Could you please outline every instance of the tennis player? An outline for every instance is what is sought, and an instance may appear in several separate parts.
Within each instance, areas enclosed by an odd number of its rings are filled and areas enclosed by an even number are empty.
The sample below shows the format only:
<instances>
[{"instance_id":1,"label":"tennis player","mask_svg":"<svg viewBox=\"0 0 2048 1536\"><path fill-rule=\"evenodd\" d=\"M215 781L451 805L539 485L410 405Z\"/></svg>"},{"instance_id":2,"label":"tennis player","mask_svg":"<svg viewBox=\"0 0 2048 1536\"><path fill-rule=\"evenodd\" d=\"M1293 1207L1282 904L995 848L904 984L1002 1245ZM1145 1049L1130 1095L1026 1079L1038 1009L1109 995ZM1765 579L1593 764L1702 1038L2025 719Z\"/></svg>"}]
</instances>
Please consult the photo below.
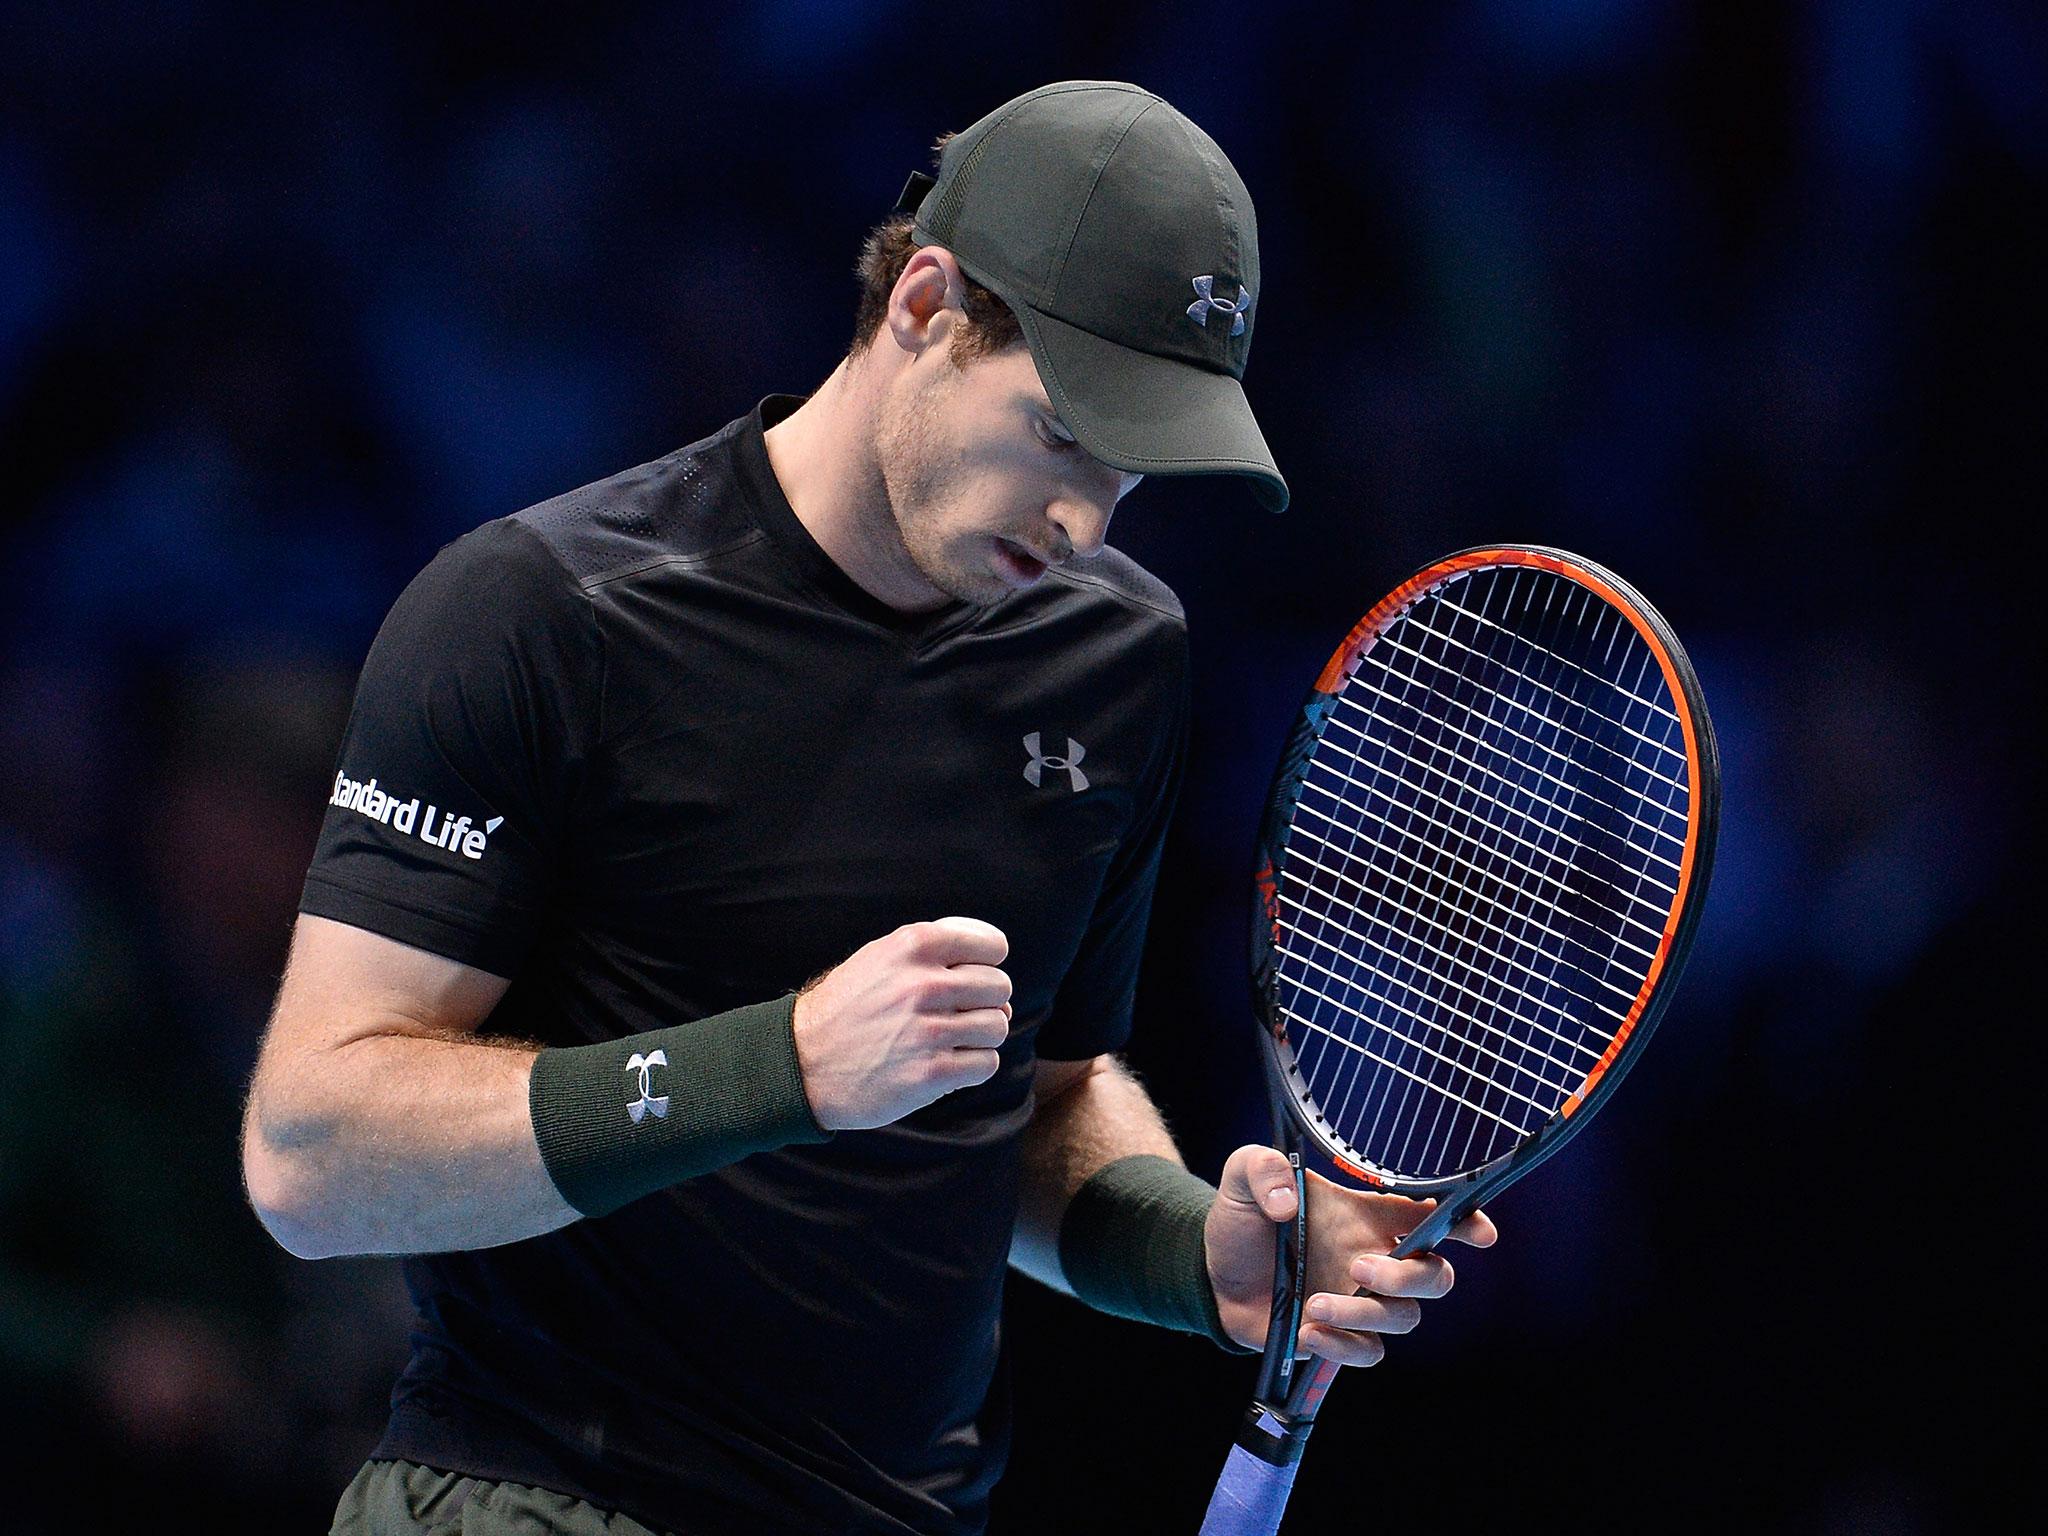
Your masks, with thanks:
<instances>
[{"instance_id":1,"label":"tennis player","mask_svg":"<svg viewBox=\"0 0 2048 1536\"><path fill-rule=\"evenodd\" d=\"M263 1223L295 1255L400 1254L419 1317L384 1437L340 1501L334 1531L975 1532L1009 1437L998 1350L1005 1261L1102 1309L1254 1349L1266 1330L1274 1224L1293 1215L1292 1175L1272 1148L1240 1148L1215 1189L1188 1172L1142 1087L1117 1064L1188 729L1185 622L1170 590L1103 542L1118 501L1146 475L1235 474L1275 511L1288 494L1240 386L1262 289L1251 198L1217 145L1166 101L1127 84L1073 80L1026 93L950 139L868 243L853 348L808 399L774 395L705 440L476 530L446 546L395 602L364 666L244 1127L245 1180ZM1364 1366L1451 1281L1443 1259L1384 1256L1422 1206L1312 1184L1317 1251L1304 1351ZM1492 1241L1482 1215L1458 1235Z\"/></svg>"}]
</instances>

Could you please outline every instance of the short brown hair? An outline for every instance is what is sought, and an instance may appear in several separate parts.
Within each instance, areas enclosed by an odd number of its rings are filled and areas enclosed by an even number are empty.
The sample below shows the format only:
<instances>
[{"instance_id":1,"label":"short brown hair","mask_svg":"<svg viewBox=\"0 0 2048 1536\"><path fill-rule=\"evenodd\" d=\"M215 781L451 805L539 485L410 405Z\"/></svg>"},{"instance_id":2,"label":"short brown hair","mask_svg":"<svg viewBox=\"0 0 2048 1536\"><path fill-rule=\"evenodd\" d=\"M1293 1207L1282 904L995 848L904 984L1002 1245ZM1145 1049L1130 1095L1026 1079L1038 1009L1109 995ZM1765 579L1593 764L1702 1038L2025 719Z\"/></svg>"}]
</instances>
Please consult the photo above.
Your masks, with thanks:
<instances>
[{"instance_id":1,"label":"short brown hair","mask_svg":"<svg viewBox=\"0 0 2048 1536\"><path fill-rule=\"evenodd\" d=\"M849 357L862 351L874 340L886 315L889 298L911 257L919 247L913 236L913 215L895 213L868 233L854 271L861 287ZM1000 297L963 273L963 301L968 323L956 333L949 350L950 360L958 367L975 358L998 353L1022 341L1022 330L1015 314ZM938 167L941 152L953 133L942 134L933 145L933 166Z\"/></svg>"}]
</instances>

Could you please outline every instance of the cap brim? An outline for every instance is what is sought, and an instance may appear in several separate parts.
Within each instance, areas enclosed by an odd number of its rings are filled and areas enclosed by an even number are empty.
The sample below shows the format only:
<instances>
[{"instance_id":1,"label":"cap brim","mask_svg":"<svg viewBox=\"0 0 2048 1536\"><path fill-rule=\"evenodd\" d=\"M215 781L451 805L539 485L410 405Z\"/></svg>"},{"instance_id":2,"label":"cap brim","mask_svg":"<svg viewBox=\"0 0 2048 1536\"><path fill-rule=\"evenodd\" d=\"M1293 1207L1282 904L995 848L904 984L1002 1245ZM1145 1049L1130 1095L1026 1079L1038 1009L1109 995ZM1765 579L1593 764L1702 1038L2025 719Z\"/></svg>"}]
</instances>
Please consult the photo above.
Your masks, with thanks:
<instances>
[{"instance_id":1,"label":"cap brim","mask_svg":"<svg viewBox=\"0 0 2048 1536\"><path fill-rule=\"evenodd\" d=\"M1084 449L1111 467L1142 474L1232 474L1246 477L1262 504L1276 513L1288 506L1289 492L1236 377L1128 348L1022 305L1013 304L1050 400Z\"/></svg>"}]
</instances>

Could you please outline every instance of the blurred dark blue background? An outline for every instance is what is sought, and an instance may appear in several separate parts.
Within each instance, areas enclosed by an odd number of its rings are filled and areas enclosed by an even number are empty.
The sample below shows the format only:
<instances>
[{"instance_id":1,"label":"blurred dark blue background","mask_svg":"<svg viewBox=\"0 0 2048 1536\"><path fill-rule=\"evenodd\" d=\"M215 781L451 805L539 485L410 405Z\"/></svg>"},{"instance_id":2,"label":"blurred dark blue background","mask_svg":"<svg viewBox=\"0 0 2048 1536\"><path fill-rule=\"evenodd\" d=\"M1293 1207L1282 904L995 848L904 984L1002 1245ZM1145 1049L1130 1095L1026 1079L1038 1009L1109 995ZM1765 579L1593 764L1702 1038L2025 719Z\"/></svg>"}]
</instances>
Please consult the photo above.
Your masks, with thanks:
<instances>
[{"instance_id":1,"label":"blurred dark blue background","mask_svg":"<svg viewBox=\"0 0 2048 1536\"><path fill-rule=\"evenodd\" d=\"M853 254L936 135L1050 79L1127 78L1164 94L1218 139L1257 197L1266 283L1248 386L1295 497L1278 520L1229 483L1147 482L1111 534L1184 597L1197 661L1197 736L1155 916L1134 1059L1204 1173L1264 1125L1241 976L1251 822L1304 681L1360 610L1425 559L1485 539L1555 542L1613 566L1664 609L1697 660L1727 763L1725 822L1711 903L1682 993L1632 1086L1569 1153L1495 1209L1505 1238L1377 1371L1340 1382L1297 1494L1299 1528L1689 1527L1904 1532L1955 1527L2020 1443L1981 1392L2016 1371L1995 1298L2018 1279L1993 1092L2037 902L2021 882L2026 573L2004 545L2041 507L2042 247L2027 224L2048 181L2047 28L2032 6L1829 0L1786 5L1518 0L1440 6L767 4L308 8L9 0L0 18L0 1091L0 1451L9 1531L200 1514L208 1530L317 1529L376 1435L409 1318L393 1264L290 1260L239 1203L237 1106L280 966L355 670L390 600L439 545L467 528L710 433L769 391L814 388L850 333ZM1251 1376L1202 1344L1107 1320L1018 1282L1012 1318L1021 1427L998 1530L1193 1529Z\"/></svg>"}]
</instances>

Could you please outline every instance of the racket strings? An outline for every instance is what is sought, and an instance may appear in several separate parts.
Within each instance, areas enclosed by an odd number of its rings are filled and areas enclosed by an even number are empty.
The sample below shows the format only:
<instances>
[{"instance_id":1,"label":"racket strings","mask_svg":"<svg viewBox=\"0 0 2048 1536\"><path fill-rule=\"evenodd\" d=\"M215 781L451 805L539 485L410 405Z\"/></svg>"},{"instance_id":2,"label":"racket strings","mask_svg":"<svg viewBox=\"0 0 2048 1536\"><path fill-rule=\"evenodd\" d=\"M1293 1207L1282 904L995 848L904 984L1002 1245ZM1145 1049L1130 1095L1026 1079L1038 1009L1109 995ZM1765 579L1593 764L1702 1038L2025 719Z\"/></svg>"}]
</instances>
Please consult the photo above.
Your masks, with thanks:
<instances>
[{"instance_id":1,"label":"racket strings","mask_svg":"<svg viewBox=\"0 0 2048 1536\"><path fill-rule=\"evenodd\" d=\"M1363 651L1314 749L1279 866L1278 1001L1303 1083L1335 1132L1374 1166L1410 1177L1443 1177L1492 1161L1551 1118L1604 1057L1655 959L1673 899L1690 806L1682 724L1653 651L1625 616L1570 578L1517 566L1483 571L1433 587Z\"/></svg>"},{"instance_id":2,"label":"racket strings","mask_svg":"<svg viewBox=\"0 0 2048 1536\"><path fill-rule=\"evenodd\" d=\"M1685 765L1682 753L1676 763L1677 773L1661 772L1654 763L1646 765L1635 759L1641 745L1651 746L1653 754L1662 752L1669 744L1669 731L1678 724L1676 715L1659 707L1653 717L1667 721L1663 738L1653 737L1603 713L1580 705L1593 732L1604 726L1622 730L1635 739L1636 745L1625 751L1586 730L1576 730L1505 690L1496 697L1508 707L1523 711L1531 725L1550 728L1571 743L1568 749L1555 748L1501 720L1487 722L1525 745L1568 764L1574 764L1582 776L1588 773L1603 779L1625 792L1629 799L1661 813L1664 819L1683 819L1683 813L1666 804L1642 799L1643 790L1633 781L1615 778L1603 770L1608 758L1619 759L1623 765L1664 785L1667 790L1683 794L1686 788ZM1457 681L1465 672L1422 649L1403 644L1398 634L1384 638L1384 646L1429 666ZM1448 642L1470 657L1491 659L1452 636L1415 620L1414 633ZM1429 682L1387 665L1387 671L1394 677L1427 693L1434 692ZM1621 806L1589 796L1607 809L1620 811ZM1511 676L1524 676L1514 669L1507 669ZM1624 812L1626 819L1634 820L1632 813ZM1648 661L1648 650L1644 647L1644 659ZM1355 702L1348 694L1345 702ZM1461 659L1452 654L1453 663Z\"/></svg>"},{"instance_id":3,"label":"racket strings","mask_svg":"<svg viewBox=\"0 0 2048 1536\"><path fill-rule=\"evenodd\" d=\"M1469 1069L1481 1077L1481 1079L1493 1079L1493 1075L1484 1061L1477 1061L1460 1045L1460 1051L1458 1051L1458 1059L1452 1062L1452 1057L1447 1057L1438 1052L1438 1061L1435 1063L1427 1063L1438 1076L1442 1078L1442 1063L1450 1063L1459 1069ZM1520 1096L1515 1090L1504 1083L1495 1083L1501 1092L1518 1099L1530 1108L1542 1108L1542 1110L1548 1110L1548 1104L1537 1104L1528 1100L1528 1096ZM1481 811L1481 817L1491 825L1499 825L1499 817L1492 811ZM1516 807L1505 807L1497 797L1489 797L1495 806L1501 809L1516 809ZM1395 1049L1400 1052L1403 1048L1403 1044L1411 1044L1411 1040L1404 1039L1395 1041ZM1490 708L1485 714L1490 723L1494 723L1499 726L1499 721L1493 717L1493 712ZM1407 1089L1407 1085L1403 1085L1403 1098L1413 1098L1413 1092ZM1555 719L1543 711L1535 711L1553 724ZM1516 1110L1516 1115L1526 1117L1526 1110ZM1457 1097L1460 1104L1468 1104L1468 1100L1464 1100L1461 1095ZM1493 655L1498 647L1489 647L1488 655ZM1415 1077L1415 1081L1424 1081L1411 1073L1403 1073L1403 1075L1409 1075L1409 1077ZM1523 672L1518 668L1509 668L1509 672ZM1524 844L1529 844L1534 847L1527 838L1523 839ZM1404 1055L1413 1055L1410 1050ZM1475 649L1475 647L1466 647L1466 649ZM1544 1083L1548 1083L1548 1079L1544 1078ZM1409 758L1409 762L1413 762L1413 758ZM1464 1036L1460 1036L1460 1040L1464 1040ZM1445 1107L1440 1104L1440 1110ZM1427 630L1427 625L1422 628ZM1456 908L1456 903L1451 904ZM1522 700L1516 700L1516 702L1522 702ZM1464 907L1458 907L1458 909L1464 909ZM1540 1122L1540 1116L1538 1116L1538 1122Z\"/></svg>"},{"instance_id":4,"label":"racket strings","mask_svg":"<svg viewBox=\"0 0 2048 1536\"><path fill-rule=\"evenodd\" d=\"M1672 832L1666 824L1677 814L1660 807L1650 807L1661 814L1655 822L1639 816L1612 798L1603 798L1582 786L1573 786L1542 765L1506 758L1509 762L1535 773L1538 778L1559 790L1585 800L1602 809L1617 812L1623 821L1648 833L1653 838L1664 838L1676 846L1668 852L1675 855L1683 846L1683 832ZM1355 694L1367 693L1395 707L1412 707L1396 695L1362 678L1355 680L1355 687L1339 699L1338 707L1370 716ZM1446 725L1448 732L1472 743L1474 750L1482 750L1497 758L1506 756L1482 737L1454 726ZM1507 731L1569 766L1570 760L1565 754L1554 751L1522 733L1506 726ZM1391 678L1435 693L1419 679L1387 666L1386 671ZM1476 770L1508 782L1506 775L1468 758L1461 758ZM1611 779L1627 797L1634 795L1627 785ZM1577 812L1568 812L1573 819L1584 820ZM1345 725L1357 735L1364 735L1358 728ZM1668 861L1676 868L1676 857ZM1345 724L1333 719L1332 724Z\"/></svg>"},{"instance_id":5,"label":"racket strings","mask_svg":"<svg viewBox=\"0 0 2048 1536\"><path fill-rule=\"evenodd\" d=\"M1484 954L1490 959L1545 986L1556 988L1597 1009L1604 1009L1619 1021L1624 1012L1566 986L1552 973L1475 940L1449 924L1429 916L1391 894L1378 895L1374 906L1383 904L1394 913L1408 918L1455 943ZM1301 888L1312 894L1322 894L1324 890L1296 869L1296 863L1336 880L1371 900L1381 890L1350 874L1334 869L1305 852L1296 859L1290 859L1281 876L1289 888ZM1569 1020L1572 1016L1568 1009L1546 1000L1543 994L1529 992L1504 979L1498 982L1500 989L1515 992L1540 1008L1546 1008ZM1463 964L1470 956L1449 952L1419 936L1415 942L1454 966ZM1377 911L1364 912L1367 924L1399 937L1404 931L1398 924L1380 916ZM1327 918L1329 924L1342 938L1364 944L1372 940L1334 917ZM1489 930L1523 944L1543 960L1548 958L1542 951L1497 926L1488 924ZM1366 867L1397 882L1407 877L1365 859ZM1337 851L1332 844L1299 827L1309 841ZM1413 863L1405 854L1401 861ZM1374 847L1384 846L1373 840Z\"/></svg>"},{"instance_id":6,"label":"racket strings","mask_svg":"<svg viewBox=\"0 0 2048 1536\"><path fill-rule=\"evenodd\" d=\"M1542 1073L1476 1041L1463 1040L1446 1030L1441 1033L1449 1038L1440 1043L1463 1046L1506 1067L1510 1073L1521 1073L1535 1080L1529 1085L1532 1091L1554 1086ZM1397 1025L1383 1024L1379 1026L1392 1042L1410 1047L1460 1072L1470 1072L1463 1063L1441 1053L1423 1040L1404 1035ZM1329 1037L1338 1044L1372 1057L1372 1053L1349 1033L1305 1016L1296 1016L1304 1028ZM1506 1083L1496 1083L1502 1092L1547 1115L1552 1105L1543 1099L1529 1097ZM1347 1008L1341 1000L1304 983L1302 989L1353 1018L1364 1018L1356 1010ZM1581 1077L1590 1067L1590 1061L1574 1069L1571 1065L1545 1056L1550 1065L1568 1073L1575 1071ZM1467 1015L1459 1015L1483 1030L1489 1027ZM1502 1038L1513 1044L1512 1038L1503 1034Z\"/></svg>"},{"instance_id":7,"label":"racket strings","mask_svg":"<svg viewBox=\"0 0 2048 1536\"><path fill-rule=\"evenodd\" d=\"M1371 1051L1363 1053L1378 1065L1387 1066L1400 1081L1398 1094L1382 1094L1381 1120L1387 1107L1403 1111L1415 1102L1414 1084L1443 1086L1450 1102L1466 1109L1483 1108L1455 1087L1460 1071L1473 1078L1474 1092L1483 1092L1488 1085L1495 1091L1488 1095L1516 1118L1488 1115L1493 1124L1510 1127L1518 1132L1530 1121L1529 1110L1545 1107L1507 1085L1496 1081L1497 1073L1490 1071L1483 1059L1474 1061L1469 1038L1450 1030L1456 1041L1457 1053L1455 1057L1442 1052L1430 1053L1427 1060L1417 1053L1413 1036L1397 1031L1382 1043L1391 1051L1389 1055ZM1349 1108L1349 1100L1361 1079L1358 1070L1347 1071L1346 1097L1339 1104L1340 1115ZM1432 944L1429 948L1446 959L1454 959ZM1427 1074L1410 1070L1408 1062L1425 1068ZM1452 910L1467 910L1453 901ZM1545 1085L1548 1081L1538 1069L1538 1077ZM1354 1068L1363 1064L1355 1062L1347 1064ZM1439 1113L1446 1106L1439 1101ZM1535 847L1527 838L1521 841ZM1540 1113L1534 1123L1540 1123ZM1383 1087L1396 1086L1390 1082Z\"/></svg>"},{"instance_id":8,"label":"racket strings","mask_svg":"<svg viewBox=\"0 0 2048 1536\"><path fill-rule=\"evenodd\" d=\"M1489 824L1497 826L1500 824L1500 817L1492 811L1481 811L1483 817ZM1514 673L1519 674L1526 678L1527 674L1523 668L1510 666L1509 670ZM1487 716L1489 720L1499 723L1492 710L1488 710L1484 712ZM1492 655L1498 655L1498 646L1490 647L1485 654ZM1544 713L1547 718L1555 718L1554 716L1550 716L1548 712L1540 711L1538 713ZM1465 649L1476 652L1477 647L1466 647ZM1498 797L1490 797L1494 799L1496 806L1499 806ZM1460 1064L1474 1064L1469 1059ZM1426 629L1433 626L1424 625L1422 627ZM1499 807L1502 809L1509 809L1509 807ZM1550 647L1544 647L1547 651ZM1520 699L1515 702L1523 702ZM1461 1051L1461 1057L1465 1054ZM1515 685L1511 684L1508 686L1512 687ZM1525 842L1529 840L1524 839ZM1397 1049L1399 1049L1398 1042Z\"/></svg>"},{"instance_id":9,"label":"racket strings","mask_svg":"<svg viewBox=\"0 0 2048 1536\"><path fill-rule=\"evenodd\" d=\"M1426 775L1436 774L1476 797L1498 806L1512 814L1524 814L1521 808L1506 804L1453 769L1447 770L1396 749L1395 754L1404 766L1413 767ZM1569 856L1524 837L1510 835L1510 840L1533 854L1569 864ZM1341 743L1327 742L1323 750L1327 754L1347 755L1369 767L1379 766L1356 752L1348 753ZM1360 737L1364 746L1370 749L1374 744L1365 732L1333 717L1328 725ZM1510 788L1547 809L1557 810L1563 808L1524 788L1510 784ZM1459 755L1446 748L1439 748L1438 755L1457 760ZM1495 776L1491 770L1479 768L1477 774ZM1560 838L1568 844L1571 838L1560 830Z\"/></svg>"},{"instance_id":10,"label":"racket strings","mask_svg":"<svg viewBox=\"0 0 2048 1536\"><path fill-rule=\"evenodd\" d=\"M1509 836L1519 847L1547 861L1549 868L1515 856L1504 848L1490 847L1456 827L1424 812L1415 812L1423 820L1469 850L1468 854L1447 847L1446 857L1481 878L1495 880L1537 900L1543 900L1502 874L1485 868L1473 857L1490 857L1541 884L1569 890L1570 860L1525 838ZM1411 810L1377 787L1343 774L1345 784L1368 798L1381 800L1398 810ZM1603 903L1595 903L1616 916L1648 929L1653 935L1662 932L1659 928ZM1341 746L1331 746L1325 758L1347 757L1367 768L1375 766L1358 754L1346 752ZM1641 898L1633 905L1661 916L1665 903ZM1337 825L1349 825L1338 818L1311 807L1310 814ZM1643 881L1669 894L1670 890L1660 879L1646 875ZM1426 773L1439 772L1428 764L1414 764ZM1330 793L1323 784L1310 784L1321 793Z\"/></svg>"},{"instance_id":11,"label":"racket strings","mask_svg":"<svg viewBox=\"0 0 2048 1536\"><path fill-rule=\"evenodd\" d=\"M1642 706L1651 721L1662 719L1669 727L1679 724L1679 715L1662 702L1645 698L1594 671L1566 662L1566 666L1579 675L1612 688L1630 704ZM1609 715L1580 700L1566 699L1587 715L1617 728L1627 735L1656 749L1664 748L1669 738L1639 729L1625 718ZM1439 602L1440 609L1471 618L1488 628L1514 638L1511 632L1443 597ZM1418 620L1415 625L1418 630L1462 651L1477 655L1474 648L1448 634L1431 628ZM1540 688L1546 685L1514 668L1503 666L1503 670L1512 676L1533 682ZM1686 786L1684 777L1668 777L1665 781L1682 790ZM1555 653L1539 646L1530 647L1541 655L1555 657ZM1582 738L1597 746L1606 745L1591 738Z\"/></svg>"}]
</instances>

